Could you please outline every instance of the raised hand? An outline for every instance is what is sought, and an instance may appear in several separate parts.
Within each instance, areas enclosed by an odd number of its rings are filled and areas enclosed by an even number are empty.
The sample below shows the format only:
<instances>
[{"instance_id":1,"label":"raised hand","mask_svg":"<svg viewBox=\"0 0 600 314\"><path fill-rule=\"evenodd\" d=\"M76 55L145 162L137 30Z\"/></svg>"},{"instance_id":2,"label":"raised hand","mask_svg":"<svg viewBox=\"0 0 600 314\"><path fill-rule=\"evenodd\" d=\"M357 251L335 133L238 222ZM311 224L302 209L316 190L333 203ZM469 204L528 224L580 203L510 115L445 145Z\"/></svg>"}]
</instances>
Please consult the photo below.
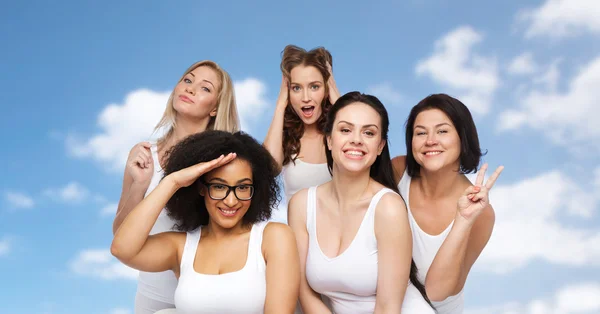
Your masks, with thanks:
<instances>
[{"instance_id":1,"label":"raised hand","mask_svg":"<svg viewBox=\"0 0 600 314\"><path fill-rule=\"evenodd\" d=\"M489 205L489 192L497 179L504 168L503 166L498 167L492 175L490 176L485 184L483 183L486 171L488 167L487 163L482 166L477 175L475 185L468 187L458 201L458 214L460 215L469 222L474 222L477 217L483 210L483 209Z\"/></svg>"},{"instance_id":2,"label":"raised hand","mask_svg":"<svg viewBox=\"0 0 600 314\"><path fill-rule=\"evenodd\" d=\"M289 91L289 83L285 76L283 74L282 76L282 80L280 88L279 94L276 105L277 107L281 107L285 108L286 107L288 103Z\"/></svg>"},{"instance_id":3,"label":"raised hand","mask_svg":"<svg viewBox=\"0 0 600 314\"><path fill-rule=\"evenodd\" d=\"M186 187L190 185L196 181L199 177L208 172L214 169L226 164L230 162L237 157L235 153L229 153L207 162L202 162L192 166L183 169L173 173L169 175L177 187L177 188Z\"/></svg>"},{"instance_id":4,"label":"raised hand","mask_svg":"<svg viewBox=\"0 0 600 314\"><path fill-rule=\"evenodd\" d=\"M147 142L140 142L133 147L130 152L126 163L126 167L127 171L131 176L134 183L143 184L149 185L153 175L154 168L154 164L151 152L151 143Z\"/></svg>"},{"instance_id":5,"label":"raised hand","mask_svg":"<svg viewBox=\"0 0 600 314\"><path fill-rule=\"evenodd\" d=\"M327 67L330 75L327 84L329 92L329 99L331 104L334 104L340 97L340 93L337 88L336 83L334 78L331 64L327 61Z\"/></svg>"}]
</instances>

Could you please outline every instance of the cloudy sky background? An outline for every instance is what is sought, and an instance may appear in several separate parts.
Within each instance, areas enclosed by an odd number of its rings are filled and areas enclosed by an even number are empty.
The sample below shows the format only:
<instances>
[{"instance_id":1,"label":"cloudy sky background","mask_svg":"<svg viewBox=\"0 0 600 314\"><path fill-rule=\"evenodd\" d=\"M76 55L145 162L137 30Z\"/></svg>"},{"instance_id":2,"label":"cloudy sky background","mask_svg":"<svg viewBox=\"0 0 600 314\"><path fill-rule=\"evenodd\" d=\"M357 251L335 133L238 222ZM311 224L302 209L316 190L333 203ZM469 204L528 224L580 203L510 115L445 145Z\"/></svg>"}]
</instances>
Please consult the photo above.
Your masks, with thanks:
<instances>
[{"instance_id":1,"label":"cloudy sky background","mask_svg":"<svg viewBox=\"0 0 600 314\"><path fill-rule=\"evenodd\" d=\"M3 283L0 301L3 313L49 313L132 314L136 272L124 266L110 255L111 226L120 192L124 162L131 145L147 139L163 111L168 95L185 69L196 60L212 59L228 70L234 80L243 128L262 141L270 122L281 77L278 67L283 46L293 44L308 48L324 45L334 56L334 74L341 93L354 90L376 94L387 106L392 120L390 148L394 155L404 154L403 125L411 107L428 94L442 92L458 97L472 110L491 168L503 164L506 168L490 196L498 216L492 239L471 273L466 288L466 306L470 314L600 313L600 125L598 121L600 92L600 0L550 0L494 2L413 0L370 3L305 1L286 4L278 2L225 3L193 1L68 2L52 3L44 1L6 2L0 10L0 104L3 110L0 137L3 147L0 189L0 278ZM278 212L276 220L285 220L284 212Z\"/></svg>"}]
</instances>

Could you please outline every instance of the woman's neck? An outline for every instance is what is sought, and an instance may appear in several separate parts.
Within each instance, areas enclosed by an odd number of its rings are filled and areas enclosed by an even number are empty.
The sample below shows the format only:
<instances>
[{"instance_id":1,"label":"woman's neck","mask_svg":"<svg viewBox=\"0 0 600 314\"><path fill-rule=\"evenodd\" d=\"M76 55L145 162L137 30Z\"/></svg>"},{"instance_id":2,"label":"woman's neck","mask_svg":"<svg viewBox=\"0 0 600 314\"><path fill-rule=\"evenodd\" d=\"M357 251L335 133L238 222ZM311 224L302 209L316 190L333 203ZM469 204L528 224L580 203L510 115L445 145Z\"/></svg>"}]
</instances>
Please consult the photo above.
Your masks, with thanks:
<instances>
[{"instance_id":1,"label":"woman's neck","mask_svg":"<svg viewBox=\"0 0 600 314\"><path fill-rule=\"evenodd\" d=\"M341 209L346 208L348 204L351 204L364 198L366 193L369 189L372 179L371 179L369 170L363 171L358 173L354 173L339 169L339 167L334 164L333 169L333 177L331 185L331 193Z\"/></svg>"}]
</instances>

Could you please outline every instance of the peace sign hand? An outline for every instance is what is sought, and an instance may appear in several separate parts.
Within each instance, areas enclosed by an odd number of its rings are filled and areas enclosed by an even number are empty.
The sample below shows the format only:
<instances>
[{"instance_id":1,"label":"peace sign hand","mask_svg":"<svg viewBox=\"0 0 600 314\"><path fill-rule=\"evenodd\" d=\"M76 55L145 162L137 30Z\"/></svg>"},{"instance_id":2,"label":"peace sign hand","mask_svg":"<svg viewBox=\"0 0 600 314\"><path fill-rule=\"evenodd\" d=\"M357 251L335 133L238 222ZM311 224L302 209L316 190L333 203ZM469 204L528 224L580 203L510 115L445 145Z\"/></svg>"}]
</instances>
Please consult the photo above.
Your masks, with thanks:
<instances>
[{"instance_id":1,"label":"peace sign hand","mask_svg":"<svg viewBox=\"0 0 600 314\"><path fill-rule=\"evenodd\" d=\"M214 169L224 165L236 158L236 153L229 153L207 162L202 162L192 166L183 169L173 173L169 175L169 176L177 188L180 188L189 186L196 181L199 177L208 172Z\"/></svg>"},{"instance_id":2,"label":"peace sign hand","mask_svg":"<svg viewBox=\"0 0 600 314\"><path fill-rule=\"evenodd\" d=\"M475 184L466 189L462 196L458 199L458 214L470 223L474 222L483 209L489 205L489 192L497 179L504 168L503 166L499 166L492 175L488 178L487 182L483 184L485 173L488 167L487 163L481 167L478 173Z\"/></svg>"}]
</instances>

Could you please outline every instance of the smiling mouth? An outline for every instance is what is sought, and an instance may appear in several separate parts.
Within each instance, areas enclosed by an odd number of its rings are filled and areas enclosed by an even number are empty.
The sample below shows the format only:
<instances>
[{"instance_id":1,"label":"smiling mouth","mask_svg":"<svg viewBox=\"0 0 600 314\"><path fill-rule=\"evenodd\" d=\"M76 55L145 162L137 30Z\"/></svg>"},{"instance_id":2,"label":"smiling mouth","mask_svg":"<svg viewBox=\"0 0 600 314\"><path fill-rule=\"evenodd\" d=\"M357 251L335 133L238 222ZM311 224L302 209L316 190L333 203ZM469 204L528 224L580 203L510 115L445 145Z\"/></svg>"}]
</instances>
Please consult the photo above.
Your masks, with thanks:
<instances>
[{"instance_id":1,"label":"smiling mouth","mask_svg":"<svg viewBox=\"0 0 600 314\"><path fill-rule=\"evenodd\" d=\"M349 157L359 158L364 156L365 154L365 152L357 150L348 150L343 153Z\"/></svg>"},{"instance_id":2,"label":"smiling mouth","mask_svg":"<svg viewBox=\"0 0 600 314\"><path fill-rule=\"evenodd\" d=\"M442 153L442 151L430 151L432 152L428 152L424 153L424 155L429 156L433 156L438 155Z\"/></svg>"},{"instance_id":3,"label":"smiling mouth","mask_svg":"<svg viewBox=\"0 0 600 314\"><path fill-rule=\"evenodd\" d=\"M235 215L238 210L238 209L227 210L220 208L218 208L221 213L226 216L230 217Z\"/></svg>"}]
</instances>

